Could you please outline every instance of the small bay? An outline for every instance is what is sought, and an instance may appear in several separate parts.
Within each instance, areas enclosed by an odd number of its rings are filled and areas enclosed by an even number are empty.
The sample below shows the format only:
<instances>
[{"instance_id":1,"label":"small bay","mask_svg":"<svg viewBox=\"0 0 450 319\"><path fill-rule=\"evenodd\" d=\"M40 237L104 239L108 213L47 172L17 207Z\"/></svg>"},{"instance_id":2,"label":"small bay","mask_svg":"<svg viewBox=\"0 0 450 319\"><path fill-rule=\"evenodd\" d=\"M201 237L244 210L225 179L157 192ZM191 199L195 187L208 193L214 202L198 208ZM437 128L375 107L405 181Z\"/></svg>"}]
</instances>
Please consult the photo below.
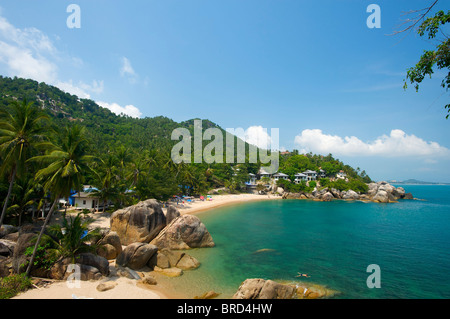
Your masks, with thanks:
<instances>
[{"instance_id":1,"label":"small bay","mask_svg":"<svg viewBox=\"0 0 450 319\"><path fill-rule=\"evenodd\" d=\"M174 287L192 297L211 290L221 293L222 298L231 297L238 288L241 282L248 278L262 278L294 283L300 281L323 285L341 293L335 298L399 298L403 299L450 298L450 282L448 275L450 268L450 185L408 185L404 188L422 200L402 200L397 203L384 204L356 201L317 202L308 200L287 200L255 202L215 209L198 215L212 235L216 244L215 248L193 250L189 252L203 264L199 269L187 272L173 282ZM366 282L369 275L366 268L372 264L379 265L381 272L381 288L368 289ZM307 274L308 278L298 278L298 273Z\"/></svg>"}]
</instances>

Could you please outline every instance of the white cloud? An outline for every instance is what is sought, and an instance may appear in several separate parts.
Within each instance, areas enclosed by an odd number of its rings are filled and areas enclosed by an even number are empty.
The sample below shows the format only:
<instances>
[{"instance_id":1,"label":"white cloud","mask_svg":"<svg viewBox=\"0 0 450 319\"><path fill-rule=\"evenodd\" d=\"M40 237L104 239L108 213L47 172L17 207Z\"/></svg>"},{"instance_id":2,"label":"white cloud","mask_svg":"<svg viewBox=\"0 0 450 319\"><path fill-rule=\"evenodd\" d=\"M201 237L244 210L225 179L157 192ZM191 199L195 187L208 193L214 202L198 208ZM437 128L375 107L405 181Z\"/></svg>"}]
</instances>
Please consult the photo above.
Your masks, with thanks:
<instances>
[{"instance_id":1,"label":"white cloud","mask_svg":"<svg viewBox=\"0 0 450 319\"><path fill-rule=\"evenodd\" d=\"M10 23L2 16L0 10L0 72L12 77L16 76L24 78L28 78L55 86L64 91L82 98L90 99L92 93L98 94L103 92L105 82L94 80L89 84L79 80L76 84L72 79L66 80L62 80L58 74L58 67L57 62L68 62L76 67L82 67L83 63L82 59L66 55L59 52L47 35L35 28L17 28ZM125 114L134 117L141 117L142 114L139 109L132 105L121 106L116 103L97 102L100 106L105 107L117 114ZM132 67L130 61L124 57L120 75L126 76L132 81L136 80L138 76Z\"/></svg>"},{"instance_id":2,"label":"white cloud","mask_svg":"<svg viewBox=\"0 0 450 319\"><path fill-rule=\"evenodd\" d=\"M265 129L261 126L250 126L245 132L245 141L250 144L258 146L260 148L267 149L271 146L272 142L272 139L267 132L267 129Z\"/></svg>"},{"instance_id":3,"label":"white cloud","mask_svg":"<svg viewBox=\"0 0 450 319\"><path fill-rule=\"evenodd\" d=\"M133 68L129 59L125 57L123 57L122 60L122 65L120 69L120 73L122 77L127 77L131 84L136 83L138 76L134 69Z\"/></svg>"},{"instance_id":4,"label":"white cloud","mask_svg":"<svg viewBox=\"0 0 450 319\"><path fill-rule=\"evenodd\" d=\"M450 156L450 150L442 146L435 142L428 142L414 135L407 135L404 131L397 129L392 130L389 135L384 135L371 142L364 142L354 136L341 138L341 136L324 134L321 129L306 129L299 135L295 137L295 142L300 148L302 152L312 152L322 154L326 154L331 153L336 155L353 156L372 156L395 157L422 156Z\"/></svg>"},{"instance_id":5,"label":"white cloud","mask_svg":"<svg viewBox=\"0 0 450 319\"><path fill-rule=\"evenodd\" d=\"M90 94L80 87L73 84L72 80L68 80L70 81L63 82L59 82L55 83L55 86L64 91L73 95L75 95L79 97L79 98L90 99Z\"/></svg>"},{"instance_id":6,"label":"white cloud","mask_svg":"<svg viewBox=\"0 0 450 319\"><path fill-rule=\"evenodd\" d=\"M34 79L38 81L43 81L51 83L56 79L57 73L57 66L51 60L55 58L57 51L48 37L36 28L32 28L18 29L8 22L4 17L0 16L0 62L7 67L7 71L10 75L15 76Z\"/></svg>"},{"instance_id":7,"label":"white cloud","mask_svg":"<svg viewBox=\"0 0 450 319\"><path fill-rule=\"evenodd\" d=\"M143 115L142 114L140 110L136 107L132 105L127 105L123 107L116 103L110 103L99 101L95 102L100 106L106 108L110 110L114 113L118 115L124 114L132 117L139 118Z\"/></svg>"},{"instance_id":8,"label":"white cloud","mask_svg":"<svg viewBox=\"0 0 450 319\"><path fill-rule=\"evenodd\" d=\"M74 94L82 98L90 98L90 93L101 93L103 90L103 81L92 81L92 84L87 84L81 81L75 86L72 80L64 81L59 78L57 61L68 61L77 66L83 66L83 61L78 58L65 56L58 51L48 36L41 31L35 28L26 28L22 29L14 27L6 18L0 16L0 64L6 68L5 73L11 76L16 76L24 78L28 78L55 86L69 93Z\"/></svg>"},{"instance_id":9,"label":"white cloud","mask_svg":"<svg viewBox=\"0 0 450 319\"><path fill-rule=\"evenodd\" d=\"M279 134L278 130L272 131L271 129L271 135L269 135L267 130L261 126L251 126L246 130L241 128L235 129L227 129L231 134L235 135L241 139L248 143L256 146L259 148L266 149L279 150Z\"/></svg>"},{"instance_id":10,"label":"white cloud","mask_svg":"<svg viewBox=\"0 0 450 319\"><path fill-rule=\"evenodd\" d=\"M91 97L90 93L99 93L103 92L104 85L102 81L93 81L91 85L85 83L81 81L76 85L74 85L72 80L64 82L57 81L54 85L64 91L77 96L80 98L90 99Z\"/></svg>"}]
</instances>

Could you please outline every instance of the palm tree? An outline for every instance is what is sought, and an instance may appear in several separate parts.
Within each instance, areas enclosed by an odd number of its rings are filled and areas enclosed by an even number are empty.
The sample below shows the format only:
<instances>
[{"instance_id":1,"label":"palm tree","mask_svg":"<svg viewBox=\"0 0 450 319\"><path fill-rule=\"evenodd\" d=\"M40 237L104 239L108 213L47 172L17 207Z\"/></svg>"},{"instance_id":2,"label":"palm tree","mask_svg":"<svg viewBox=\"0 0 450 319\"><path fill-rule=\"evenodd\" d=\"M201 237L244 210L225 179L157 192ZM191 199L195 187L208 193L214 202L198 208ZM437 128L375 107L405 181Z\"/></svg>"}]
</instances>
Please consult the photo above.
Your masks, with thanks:
<instances>
[{"instance_id":1,"label":"palm tree","mask_svg":"<svg viewBox=\"0 0 450 319\"><path fill-rule=\"evenodd\" d=\"M53 199L53 203L42 227L34 247L33 254L26 273L29 276L36 252L45 229L54 211L60 197L68 197L73 189L80 191L83 179L83 173L90 170L89 164L95 158L86 154L88 142L85 136L85 131L83 127L75 125L70 128L66 127L59 142L58 146L54 145L48 154L34 157L29 161L36 161L49 164L48 166L38 171L35 177L36 180L44 180L44 189L50 193Z\"/></svg>"},{"instance_id":2,"label":"palm tree","mask_svg":"<svg viewBox=\"0 0 450 319\"><path fill-rule=\"evenodd\" d=\"M130 170L127 176L127 180L131 182L130 188L134 188L142 178L146 178L152 169L157 166L157 161L156 156L152 151L152 153L147 150L142 151L142 156L138 157L136 160L132 161L130 166Z\"/></svg>"},{"instance_id":3,"label":"palm tree","mask_svg":"<svg viewBox=\"0 0 450 319\"><path fill-rule=\"evenodd\" d=\"M37 197L36 186L33 180L26 178L18 179L14 187L13 196L13 205L8 208L7 211L14 211L18 212L18 225L21 226L22 224L22 217L25 210L31 206L35 206Z\"/></svg>"},{"instance_id":4,"label":"palm tree","mask_svg":"<svg viewBox=\"0 0 450 319\"><path fill-rule=\"evenodd\" d=\"M114 173L115 168L113 164L115 159L109 154L105 160L99 158L99 167L94 172L95 178L94 185L97 189L92 191L91 195L103 200L103 212L105 212L106 202L109 200L115 199L118 197L119 193L118 189L116 185L117 183L116 176Z\"/></svg>"},{"instance_id":5,"label":"palm tree","mask_svg":"<svg viewBox=\"0 0 450 319\"><path fill-rule=\"evenodd\" d=\"M196 181L192 166L190 165L180 164L184 166L181 167L181 174L178 176L181 178L181 182L180 182L183 187L183 194L185 191L187 186L187 192L189 196L190 194L190 190L194 188L194 185Z\"/></svg>"},{"instance_id":6,"label":"palm tree","mask_svg":"<svg viewBox=\"0 0 450 319\"><path fill-rule=\"evenodd\" d=\"M77 254L88 252L96 251L96 245L88 245L87 243L100 236L101 234L100 228L96 228L92 230L88 229L93 220L91 219L83 219L82 213L78 213L76 217L69 217L69 221L64 215L62 225L56 224L49 227L49 232L56 240L49 237L46 239L52 241L56 249L55 255L63 258L70 257L73 263Z\"/></svg>"},{"instance_id":7,"label":"palm tree","mask_svg":"<svg viewBox=\"0 0 450 319\"><path fill-rule=\"evenodd\" d=\"M41 124L46 120L48 120L48 116L41 110L34 106L32 102L28 103L26 99L21 102L15 101L4 111L0 120L0 150L3 161L0 170L0 177L8 173L10 182L8 192L4 202L3 209L0 218L0 227L2 226L14 182L17 174L22 174L25 169L25 162L30 156L31 151L38 143L42 141L48 128Z\"/></svg>"}]
</instances>

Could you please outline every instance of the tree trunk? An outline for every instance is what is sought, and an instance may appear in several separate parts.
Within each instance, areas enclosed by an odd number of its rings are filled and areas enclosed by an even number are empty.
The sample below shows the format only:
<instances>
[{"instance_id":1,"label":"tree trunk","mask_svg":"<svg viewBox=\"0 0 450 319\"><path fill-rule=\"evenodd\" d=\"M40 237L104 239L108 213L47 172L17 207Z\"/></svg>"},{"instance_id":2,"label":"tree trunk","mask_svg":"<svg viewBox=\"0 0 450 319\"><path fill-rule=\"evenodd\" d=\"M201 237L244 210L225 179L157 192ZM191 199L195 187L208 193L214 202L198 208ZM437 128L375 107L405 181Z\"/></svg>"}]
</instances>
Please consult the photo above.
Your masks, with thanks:
<instances>
[{"instance_id":1,"label":"tree trunk","mask_svg":"<svg viewBox=\"0 0 450 319\"><path fill-rule=\"evenodd\" d=\"M7 196L5 199L5 200L1 216L0 217L0 228L2 227L4 218L5 217L9 199L11 194L17 170L17 167L14 167L14 169L12 173L11 179L8 191Z\"/></svg>"},{"instance_id":2,"label":"tree trunk","mask_svg":"<svg viewBox=\"0 0 450 319\"><path fill-rule=\"evenodd\" d=\"M49 212L42 227L34 247L32 256L26 271L26 276L29 277L34 260L36 255L37 249L41 240L43 234L47 225L50 220L54 210L58 202L58 197L57 195L55 199Z\"/></svg>"},{"instance_id":3,"label":"tree trunk","mask_svg":"<svg viewBox=\"0 0 450 319\"><path fill-rule=\"evenodd\" d=\"M106 201L105 199L103 202L103 208L102 213L105 213Z\"/></svg>"},{"instance_id":4,"label":"tree trunk","mask_svg":"<svg viewBox=\"0 0 450 319\"><path fill-rule=\"evenodd\" d=\"M20 228L22 225L22 219L23 213L24 213L22 209L21 208L19 215L19 221L18 224Z\"/></svg>"},{"instance_id":5,"label":"tree trunk","mask_svg":"<svg viewBox=\"0 0 450 319\"><path fill-rule=\"evenodd\" d=\"M34 221L36 213L36 208L34 204L33 203L32 210L32 221Z\"/></svg>"}]
</instances>

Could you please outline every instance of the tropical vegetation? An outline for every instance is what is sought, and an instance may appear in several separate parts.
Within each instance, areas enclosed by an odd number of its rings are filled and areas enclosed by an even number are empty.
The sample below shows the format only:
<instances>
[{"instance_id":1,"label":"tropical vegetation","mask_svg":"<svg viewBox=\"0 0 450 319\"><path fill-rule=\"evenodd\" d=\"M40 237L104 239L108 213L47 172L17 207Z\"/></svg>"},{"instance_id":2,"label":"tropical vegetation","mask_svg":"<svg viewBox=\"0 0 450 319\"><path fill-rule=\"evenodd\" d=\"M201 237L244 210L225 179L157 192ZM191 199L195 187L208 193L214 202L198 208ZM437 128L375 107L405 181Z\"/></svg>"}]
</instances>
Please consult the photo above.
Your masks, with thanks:
<instances>
[{"instance_id":1,"label":"tropical vegetation","mask_svg":"<svg viewBox=\"0 0 450 319\"><path fill-rule=\"evenodd\" d=\"M49 268L58 258L74 257L81 252L96 248L87 244L98 232L88 230L88 220L81 215L67 217L64 210L62 225L49 225L53 213L60 208L60 200L82 191L84 185L90 185L94 196L100 199L103 212L111 202L115 209L133 204L150 197L164 202L176 195L200 195L217 188L226 189L232 193L243 191L250 173L257 174L262 163L249 163L248 154L244 163L234 165L225 163L175 164L171 158L171 150L176 141L171 140L171 131L181 127L194 132L194 119L179 123L164 117L138 119L122 115L116 115L92 101L76 97L47 84L25 79L0 77L0 198L4 199L1 204L0 227L5 222L19 226L34 219L44 210L45 220L32 246L26 252L31 258L25 266L28 276L34 267ZM280 171L286 173L293 180L296 173L306 170L325 170L329 178L341 170L350 178L344 183L327 178L320 181L323 186L330 186L340 189L351 188L361 191L370 179L364 171L356 170L329 155L299 154L297 150L280 155ZM289 191L313 191L316 182L295 184L285 180L279 184ZM224 130L208 120L203 120L203 129L218 128L225 134ZM244 144L247 151L250 145Z\"/></svg>"}]
</instances>

